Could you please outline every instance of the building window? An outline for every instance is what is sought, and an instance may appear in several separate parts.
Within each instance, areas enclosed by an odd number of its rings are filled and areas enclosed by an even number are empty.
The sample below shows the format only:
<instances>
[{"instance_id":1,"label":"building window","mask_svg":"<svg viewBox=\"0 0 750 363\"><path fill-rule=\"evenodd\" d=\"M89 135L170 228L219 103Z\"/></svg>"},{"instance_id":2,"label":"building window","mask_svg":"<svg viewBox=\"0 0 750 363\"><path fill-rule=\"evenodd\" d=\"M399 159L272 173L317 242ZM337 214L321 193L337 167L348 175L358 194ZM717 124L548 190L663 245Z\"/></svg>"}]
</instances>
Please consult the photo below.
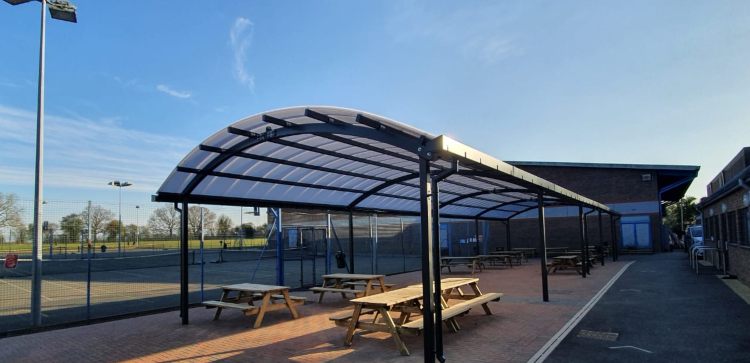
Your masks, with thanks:
<instances>
[{"instance_id":1,"label":"building window","mask_svg":"<svg viewBox=\"0 0 750 363\"><path fill-rule=\"evenodd\" d=\"M738 242L737 235L736 213L737 212L733 211L726 214L727 218L727 234L725 240L732 243Z\"/></svg>"},{"instance_id":2,"label":"building window","mask_svg":"<svg viewBox=\"0 0 750 363\"><path fill-rule=\"evenodd\" d=\"M740 232L739 240L740 244L750 246L750 214L747 207L743 209L739 210L739 234Z\"/></svg>"}]
</instances>

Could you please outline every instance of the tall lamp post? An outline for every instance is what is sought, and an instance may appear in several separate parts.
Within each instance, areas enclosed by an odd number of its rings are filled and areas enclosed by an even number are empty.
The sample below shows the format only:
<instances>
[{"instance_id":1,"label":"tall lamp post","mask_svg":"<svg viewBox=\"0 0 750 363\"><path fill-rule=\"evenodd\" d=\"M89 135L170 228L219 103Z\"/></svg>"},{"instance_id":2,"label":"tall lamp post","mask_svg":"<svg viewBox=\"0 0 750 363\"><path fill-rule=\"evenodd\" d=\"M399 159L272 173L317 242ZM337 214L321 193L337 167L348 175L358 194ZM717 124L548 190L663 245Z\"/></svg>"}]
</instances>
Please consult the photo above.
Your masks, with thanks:
<instances>
[{"instance_id":1,"label":"tall lamp post","mask_svg":"<svg viewBox=\"0 0 750 363\"><path fill-rule=\"evenodd\" d=\"M38 86L37 121L35 171L35 186L34 225L32 253L32 282L31 305L31 317L33 326L41 326L41 284L42 262L42 228L41 224L42 216L43 156L44 112L44 85L45 55L46 9L49 8L51 18L76 23L76 6L65 0L36 0L42 3L41 11L39 61ZM17 5L25 3L32 0L5 0L8 4Z\"/></svg>"},{"instance_id":2,"label":"tall lamp post","mask_svg":"<svg viewBox=\"0 0 750 363\"><path fill-rule=\"evenodd\" d=\"M121 202L122 188L127 187L133 185L132 183L125 181L114 180L107 184L118 188L119 192L118 193L119 202L118 203L118 229L117 234L118 250L118 254L121 254L121 236L122 228L121 211L121 207L122 203Z\"/></svg>"}]
</instances>

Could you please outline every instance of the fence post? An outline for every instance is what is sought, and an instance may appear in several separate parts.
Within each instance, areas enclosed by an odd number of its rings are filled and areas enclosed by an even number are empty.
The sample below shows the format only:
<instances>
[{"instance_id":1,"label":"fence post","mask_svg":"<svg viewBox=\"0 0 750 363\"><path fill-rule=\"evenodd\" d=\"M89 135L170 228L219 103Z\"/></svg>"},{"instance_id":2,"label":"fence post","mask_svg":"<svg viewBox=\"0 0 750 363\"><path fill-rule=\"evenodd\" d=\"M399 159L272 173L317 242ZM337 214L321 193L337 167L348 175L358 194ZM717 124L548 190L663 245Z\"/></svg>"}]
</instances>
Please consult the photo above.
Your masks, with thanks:
<instances>
[{"instance_id":1,"label":"fence post","mask_svg":"<svg viewBox=\"0 0 750 363\"><path fill-rule=\"evenodd\" d=\"M92 252L91 243L92 238L91 223L91 201L88 201L87 210L87 272L86 295L86 319L90 320L91 294L91 250Z\"/></svg>"}]
</instances>

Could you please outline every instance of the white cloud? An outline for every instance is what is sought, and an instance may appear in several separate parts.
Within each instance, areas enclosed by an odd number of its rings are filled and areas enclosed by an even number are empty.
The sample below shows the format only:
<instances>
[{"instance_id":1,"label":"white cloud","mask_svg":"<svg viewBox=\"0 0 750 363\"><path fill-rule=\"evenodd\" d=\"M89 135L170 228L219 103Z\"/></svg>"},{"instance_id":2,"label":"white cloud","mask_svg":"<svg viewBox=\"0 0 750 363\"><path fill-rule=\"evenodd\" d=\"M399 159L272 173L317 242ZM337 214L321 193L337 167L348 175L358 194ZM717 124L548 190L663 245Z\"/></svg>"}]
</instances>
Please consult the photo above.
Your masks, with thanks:
<instances>
[{"instance_id":1,"label":"white cloud","mask_svg":"<svg viewBox=\"0 0 750 363\"><path fill-rule=\"evenodd\" d=\"M173 97L184 99L190 98L193 95L189 92L185 91L181 91L175 90L168 86L163 84L158 84L156 87L157 90Z\"/></svg>"},{"instance_id":2,"label":"white cloud","mask_svg":"<svg viewBox=\"0 0 750 363\"><path fill-rule=\"evenodd\" d=\"M523 55L523 50L514 37L508 24L513 22L519 10L501 2L493 2L466 7L448 3L448 7L442 7L430 2L408 1L399 3L395 6L387 23L387 29L396 41L412 43L432 42L437 45L448 48L467 58L474 59L485 64L493 64L513 56Z\"/></svg>"},{"instance_id":3,"label":"white cloud","mask_svg":"<svg viewBox=\"0 0 750 363\"><path fill-rule=\"evenodd\" d=\"M115 118L105 118L101 120L92 120L81 116L63 117L48 114L45 120L45 185L64 188L107 189L106 182L119 177L134 182L133 191L155 192L177 163L197 143L191 140L134 130L118 124ZM0 105L0 150L0 185L32 185L34 168L35 123L36 117L34 112Z\"/></svg>"},{"instance_id":4,"label":"white cloud","mask_svg":"<svg viewBox=\"0 0 750 363\"><path fill-rule=\"evenodd\" d=\"M251 45L254 31L254 25L249 19L242 17L238 17L235 21L230 31L229 36L230 43L233 53L233 68L234 77L242 84L246 86L251 90L254 90L255 84L254 76L247 71L246 66L248 49Z\"/></svg>"}]
</instances>

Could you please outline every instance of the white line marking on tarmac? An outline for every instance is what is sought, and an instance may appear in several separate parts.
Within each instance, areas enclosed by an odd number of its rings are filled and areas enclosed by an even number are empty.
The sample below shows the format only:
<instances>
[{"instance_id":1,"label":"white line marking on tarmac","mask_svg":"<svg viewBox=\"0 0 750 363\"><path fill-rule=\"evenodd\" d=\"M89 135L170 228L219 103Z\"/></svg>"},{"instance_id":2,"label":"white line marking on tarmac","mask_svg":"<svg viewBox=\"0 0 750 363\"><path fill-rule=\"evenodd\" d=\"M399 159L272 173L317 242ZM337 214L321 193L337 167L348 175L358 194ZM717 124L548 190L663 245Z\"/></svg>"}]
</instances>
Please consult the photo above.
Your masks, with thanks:
<instances>
[{"instance_id":1,"label":"white line marking on tarmac","mask_svg":"<svg viewBox=\"0 0 750 363\"><path fill-rule=\"evenodd\" d=\"M633 349L650 354L654 352L648 350L633 346L617 346L615 347L609 347L609 349Z\"/></svg>"},{"instance_id":2,"label":"white line marking on tarmac","mask_svg":"<svg viewBox=\"0 0 750 363\"><path fill-rule=\"evenodd\" d=\"M530 363L543 362L575 327L595 305L609 289L620 277L625 272L629 266L637 261L631 261L620 269L620 271L611 278L608 283L603 286L601 290L568 321L538 352L527 361Z\"/></svg>"}]
</instances>

